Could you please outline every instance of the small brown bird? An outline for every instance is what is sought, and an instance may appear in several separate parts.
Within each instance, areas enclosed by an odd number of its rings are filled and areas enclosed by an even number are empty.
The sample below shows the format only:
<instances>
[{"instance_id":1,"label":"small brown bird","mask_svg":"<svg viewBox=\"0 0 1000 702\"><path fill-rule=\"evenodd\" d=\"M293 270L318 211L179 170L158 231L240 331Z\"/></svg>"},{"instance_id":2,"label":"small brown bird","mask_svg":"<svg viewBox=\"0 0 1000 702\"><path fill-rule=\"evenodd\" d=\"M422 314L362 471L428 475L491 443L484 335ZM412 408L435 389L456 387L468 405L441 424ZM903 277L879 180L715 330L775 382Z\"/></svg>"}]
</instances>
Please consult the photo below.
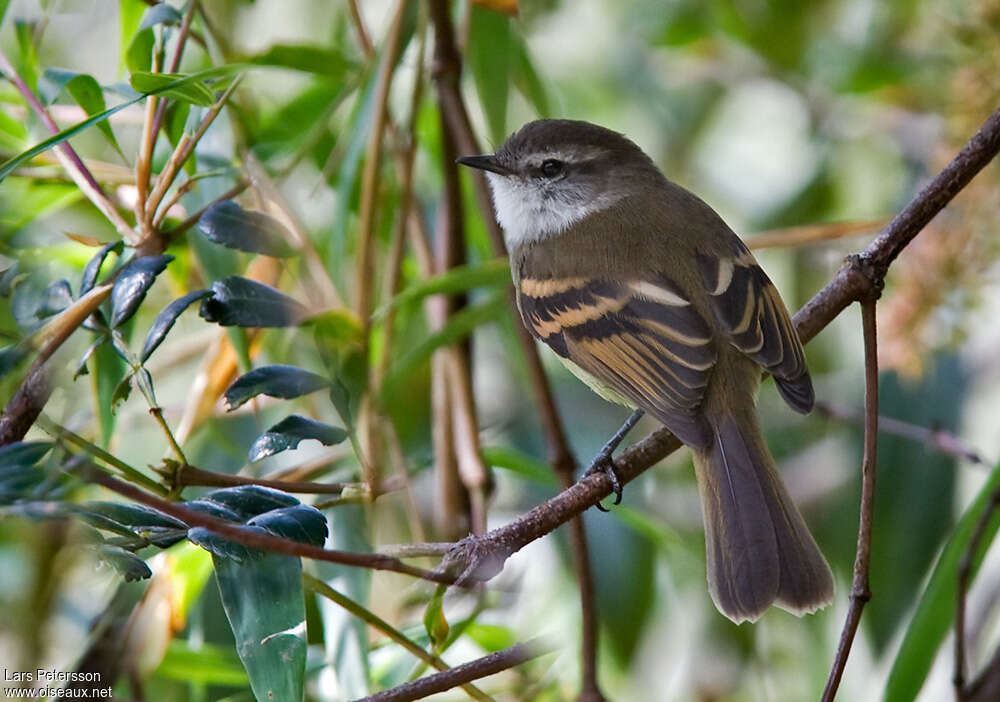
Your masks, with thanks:
<instances>
[{"instance_id":1,"label":"small brown bird","mask_svg":"<svg viewBox=\"0 0 1000 702\"><path fill-rule=\"evenodd\" d=\"M638 146L619 133L582 121L540 120L525 125L492 154L460 158L459 163L487 171L499 222L504 230L521 317L532 334L552 348L570 369L605 398L652 414L693 450L705 521L708 588L718 609L735 622L754 621L773 603L796 614L813 612L832 601L833 585L831 570L788 494L762 436L754 406L763 368L772 375L783 398L795 411L809 413L815 398L799 338L777 290L742 241L709 206L693 194L668 180Z\"/></svg>"}]
</instances>

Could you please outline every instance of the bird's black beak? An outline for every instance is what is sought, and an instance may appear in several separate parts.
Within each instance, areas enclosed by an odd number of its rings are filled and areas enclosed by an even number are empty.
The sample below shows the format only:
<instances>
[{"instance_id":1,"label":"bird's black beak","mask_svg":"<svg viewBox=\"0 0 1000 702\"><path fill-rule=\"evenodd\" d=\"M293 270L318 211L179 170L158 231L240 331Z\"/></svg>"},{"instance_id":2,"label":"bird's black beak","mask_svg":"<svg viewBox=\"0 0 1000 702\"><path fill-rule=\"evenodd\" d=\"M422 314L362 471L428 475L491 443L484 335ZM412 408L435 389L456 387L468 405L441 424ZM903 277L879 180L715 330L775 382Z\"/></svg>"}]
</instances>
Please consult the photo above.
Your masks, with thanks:
<instances>
[{"instance_id":1,"label":"bird's black beak","mask_svg":"<svg viewBox=\"0 0 1000 702\"><path fill-rule=\"evenodd\" d=\"M474 168L491 172L506 176L511 174L510 170L499 163L493 154L484 154L486 155L467 156L456 159L456 163Z\"/></svg>"}]
</instances>

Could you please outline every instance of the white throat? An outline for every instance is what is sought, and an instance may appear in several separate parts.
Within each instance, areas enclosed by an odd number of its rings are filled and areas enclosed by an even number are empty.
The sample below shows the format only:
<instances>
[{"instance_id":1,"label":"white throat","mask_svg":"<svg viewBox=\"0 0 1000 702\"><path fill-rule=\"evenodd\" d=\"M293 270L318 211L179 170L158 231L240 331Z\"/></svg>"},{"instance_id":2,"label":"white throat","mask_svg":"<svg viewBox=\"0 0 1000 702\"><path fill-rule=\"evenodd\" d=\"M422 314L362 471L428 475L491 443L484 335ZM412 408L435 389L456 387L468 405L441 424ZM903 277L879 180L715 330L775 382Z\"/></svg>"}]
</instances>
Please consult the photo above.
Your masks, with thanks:
<instances>
[{"instance_id":1,"label":"white throat","mask_svg":"<svg viewBox=\"0 0 1000 702\"><path fill-rule=\"evenodd\" d=\"M613 193L604 194L596 198L573 201L557 197L546 197L546 193L536 185L487 171L487 177L491 187L497 220L503 229L507 248L512 249L524 243L541 240L563 233L571 226L589 215L606 209L622 198L623 194Z\"/></svg>"}]
</instances>

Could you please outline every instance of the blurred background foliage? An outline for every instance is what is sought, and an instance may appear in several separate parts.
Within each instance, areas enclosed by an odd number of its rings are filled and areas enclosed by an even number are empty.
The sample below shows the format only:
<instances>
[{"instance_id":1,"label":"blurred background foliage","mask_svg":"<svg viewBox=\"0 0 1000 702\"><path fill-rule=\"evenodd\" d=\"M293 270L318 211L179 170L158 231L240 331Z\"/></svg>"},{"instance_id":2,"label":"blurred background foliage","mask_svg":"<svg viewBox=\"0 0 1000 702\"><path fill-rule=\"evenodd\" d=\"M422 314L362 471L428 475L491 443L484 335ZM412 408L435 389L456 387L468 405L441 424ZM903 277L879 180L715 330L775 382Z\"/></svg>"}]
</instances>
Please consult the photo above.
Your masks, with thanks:
<instances>
[{"instance_id":1,"label":"blurred background foliage","mask_svg":"<svg viewBox=\"0 0 1000 702\"><path fill-rule=\"evenodd\" d=\"M462 175L459 259L441 251L449 170L435 95L434 35L424 3L214 0L198 7L178 73L246 63L241 80L183 168L181 190L154 231L172 257L134 316L117 330L134 359L156 316L170 301L235 275L277 287L307 306L310 323L274 331L218 326L188 311L144 365L156 400L126 394L130 361L105 342L73 373L95 335L78 330L48 363L60 370L45 416L156 480L171 447L148 408L157 403L191 465L218 473L352 483L339 497L302 495L328 518L328 547L363 551L385 544L456 539L481 524L503 524L556 492L522 355L502 292L508 275L495 258L468 176ZM464 65L460 84L482 144L493 147L524 122L541 116L585 119L622 131L648 151L669 177L701 195L749 240L769 243L757 253L791 309L797 309L941 167L1000 102L1000 3L996 0L775 0L754 2L673 0L466 0L452 8ZM766 384L760 402L770 445L839 579L836 605L803 620L773 610L757 625L736 627L716 613L705 590L702 524L688 455L681 451L628 487L623 507L586 515L601 626L600 678L613 699L793 700L819 697L847 605L856 536L861 433L855 421L863 396L860 321L852 308L808 346L808 356L823 407L805 420L790 414ZM961 460L906 437L881 437L871 601L845 677L841 699L941 699L950 689L950 603L920 620L942 633L900 649L939 553L1000 452L994 412L1000 394L997 271L1000 183L993 165L909 247L890 274L879 310L883 416L955 433L985 460ZM207 553L184 541L162 553L142 549L153 579L128 582L81 547L72 523L26 519L27 503L112 499L93 487L58 477L69 456L60 448L41 461L45 480L30 494L6 492L0 539L0 658L18 669L73 668L120 645L118 690L156 700L251 699ZM0 30L0 48L62 128L148 88L129 81L159 51L170 57L187 4L171 0L172 12L139 0L9 0ZM442 611L452 633L435 647L451 665L541 633L555 636L563 649L482 684L497 699L573 700L578 684L579 608L570 550L562 530L515 555L481 598L447 594ZM0 267L6 271L0 330L10 350L72 301L84 266L99 246L121 238L48 152L21 165L0 184ZM401 647L307 586L306 696L319 700L354 699L423 671ZM396 575L305 562L304 571L373 611L428 649L434 587ZM146 112L141 102L73 138L72 145L131 223ZM545 350L542 355L576 455L586 461L626 416L582 387ZM187 219L227 193L247 212L263 212L298 255L280 259L235 249ZM219 398L236 377L267 364L290 364L339 379L341 406L321 392L289 401L260 397L228 413ZM434 374L461 373L434 351L450 346L468 352L477 429L442 454L434 433L467 415L434 395ZM259 435L291 412L356 431L351 441L328 447L313 441L252 463L246 453ZM980 667L996 647L1000 559L990 555L970 599L970 662ZM0 160L8 160L49 135L20 93L6 80L0 84ZM163 172L177 140L193 134L207 106L177 91L167 94L164 130L151 154L153 173ZM465 265L450 281L450 310L421 293L443 263ZM30 360L5 351L0 398L11 398L29 370ZM392 484L372 505L363 500L375 477ZM384 76L391 76L385 123L378 113ZM27 439L52 438L37 425Z\"/></svg>"}]
</instances>

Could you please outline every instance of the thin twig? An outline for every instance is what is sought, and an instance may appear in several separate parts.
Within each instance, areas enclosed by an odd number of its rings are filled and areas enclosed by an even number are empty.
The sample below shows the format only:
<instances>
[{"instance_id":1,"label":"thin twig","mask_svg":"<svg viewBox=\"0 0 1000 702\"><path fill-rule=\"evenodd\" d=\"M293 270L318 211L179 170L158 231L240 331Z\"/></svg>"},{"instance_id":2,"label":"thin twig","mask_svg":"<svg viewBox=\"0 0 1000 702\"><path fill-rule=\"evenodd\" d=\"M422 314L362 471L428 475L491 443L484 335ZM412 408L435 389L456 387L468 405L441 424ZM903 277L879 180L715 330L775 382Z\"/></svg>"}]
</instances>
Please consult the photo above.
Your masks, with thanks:
<instances>
[{"instance_id":1,"label":"thin twig","mask_svg":"<svg viewBox=\"0 0 1000 702\"><path fill-rule=\"evenodd\" d=\"M525 642L519 643L476 660L453 668L446 672L437 673L364 698L355 702L411 702L437 693L446 691L467 682L498 673L526 662L549 652L550 648L536 638Z\"/></svg>"},{"instance_id":2,"label":"thin twig","mask_svg":"<svg viewBox=\"0 0 1000 702\"><path fill-rule=\"evenodd\" d=\"M387 636L422 661L440 671L450 671L449 666L437 656L429 653L388 622L369 610L312 575L303 573L303 583L306 588L334 602L351 614ZM492 698L471 683L464 683L460 686L474 699L484 702L492 702Z\"/></svg>"},{"instance_id":3,"label":"thin twig","mask_svg":"<svg viewBox=\"0 0 1000 702\"><path fill-rule=\"evenodd\" d=\"M970 585L974 561L980 549L981 544L990 523L1000 505L1000 488L996 488L991 494L988 502L974 530L957 570L954 664L953 681L957 702L965 702L971 691L965 684L965 660L966 632L965 628L967 595Z\"/></svg>"},{"instance_id":4,"label":"thin twig","mask_svg":"<svg viewBox=\"0 0 1000 702\"><path fill-rule=\"evenodd\" d=\"M280 490L291 493L314 494L340 494L346 489L362 489L364 485L354 482L341 482L325 483L309 481L297 481L261 478L220 473L204 470L185 463L176 470L176 481L182 487L196 486L211 487L230 487L244 485L256 485ZM380 493L391 492L398 487L399 481L390 478L383 481L379 486Z\"/></svg>"},{"instance_id":5,"label":"thin twig","mask_svg":"<svg viewBox=\"0 0 1000 702\"><path fill-rule=\"evenodd\" d=\"M878 417L878 370L876 316L876 298L872 296L861 302L865 362L865 411L864 444L862 467L862 488L857 546L849 609L831 671L821 701L832 702L835 698L860 621L863 608L871 598L869 576L877 460Z\"/></svg>"},{"instance_id":6,"label":"thin twig","mask_svg":"<svg viewBox=\"0 0 1000 702\"><path fill-rule=\"evenodd\" d=\"M281 537L218 519L176 503L160 498L106 474L95 470L83 475L84 479L101 486L131 500L177 518L191 526L201 526L239 544L264 551L302 557L350 566L396 572L439 583L455 584L455 578L440 572L434 572L408 565L397 559L380 554L360 553L324 548Z\"/></svg>"},{"instance_id":7,"label":"thin twig","mask_svg":"<svg viewBox=\"0 0 1000 702\"><path fill-rule=\"evenodd\" d=\"M860 235L880 229L890 221L890 217L867 220L829 223L795 226L765 231L746 237L746 244L751 249L758 249L776 247L790 247Z\"/></svg>"},{"instance_id":8,"label":"thin twig","mask_svg":"<svg viewBox=\"0 0 1000 702\"><path fill-rule=\"evenodd\" d=\"M353 23L354 23L360 46L368 59L373 57L375 52L374 47L364 25L357 2L357 0L348 0L348 5Z\"/></svg>"},{"instance_id":9,"label":"thin twig","mask_svg":"<svg viewBox=\"0 0 1000 702\"><path fill-rule=\"evenodd\" d=\"M197 0L189 0L188 6L181 23L177 38L173 56L167 69L167 73L177 73L190 28L191 23L197 4ZM167 103L165 99L160 101L150 130L154 143L162 125L166 110Z\"/></svg>"},{"instance_id":10,"label":"thin twig","mask_svg":"<svg viewBox=\"0 0 1000 702\"><path fill-rule=\"evenodd\" d=\"M967 444L963 439L944 429L921 426L895 418L879 415L879 433L892 435L911 440L946 455L976 464L985 466L987 463L978 451ZM863 424L864 414L855 410L826 402L818 401L814 408L821 414L839 420Z\"/></svg>"}]
</instances>

